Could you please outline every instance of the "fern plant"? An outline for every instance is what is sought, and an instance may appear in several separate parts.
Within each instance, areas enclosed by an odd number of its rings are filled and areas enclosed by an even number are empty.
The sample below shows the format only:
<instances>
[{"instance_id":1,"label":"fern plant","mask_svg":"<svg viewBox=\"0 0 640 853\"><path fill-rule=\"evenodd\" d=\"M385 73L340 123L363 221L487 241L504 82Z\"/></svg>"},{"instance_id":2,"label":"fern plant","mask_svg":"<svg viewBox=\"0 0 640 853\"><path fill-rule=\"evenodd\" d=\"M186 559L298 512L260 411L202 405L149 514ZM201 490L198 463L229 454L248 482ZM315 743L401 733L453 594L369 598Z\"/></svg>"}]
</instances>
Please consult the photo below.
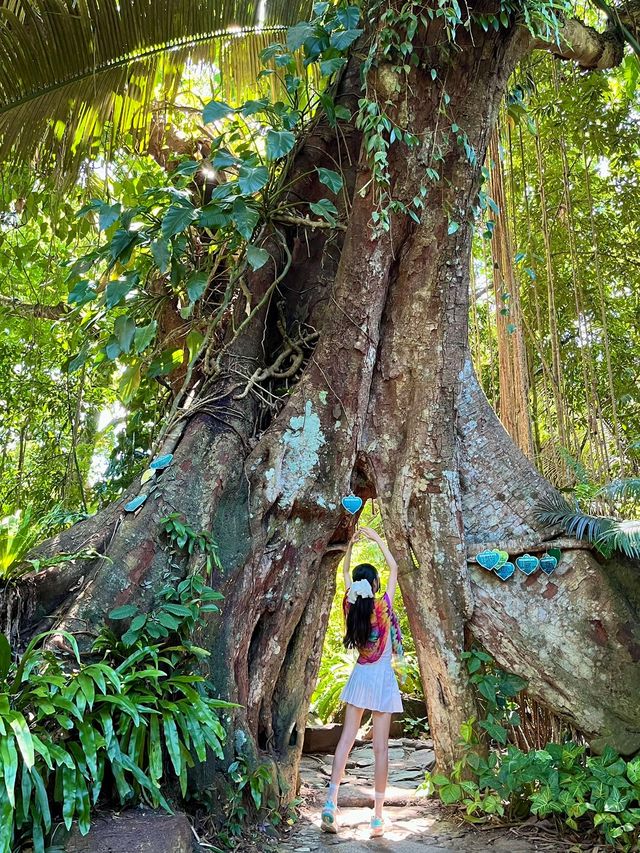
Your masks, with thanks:
<instances>
[{"instance_id":1,"label":"fern plant","mask_svg":"<svg viewBox=\"0 0 640 853\"><path fill-rule=\"evenodd\" d=\"M168 781L176 779L183 797L186 793L188 769L205 760L209 750L222 759L225 734L217 710L234 706L212 697L203 678L197 674L199 661L209 654L189 641L189 635L220 595L209 589L202 578L190 577L171 593L163 590L163 603L146 622L118 639L114 633L105 629L95 643L90 660L82 660L74 636L64 632L48 632L33 639L19 661L13 661L8 641L0 634L0 853L11 853L16 843L30 845L35 853L44 853L47 837L56 821L62 821L68 830L76 820L81 834L89 832L92 809L104 792L122 804L140 801L171 811L165 794ZM42 644L53 633L64 638L70 650L70 660L65 660ZM111 614L113 619L129 617L121 610ZM164 629L158 637L151 630L156 623Z\"/></svg>"}]
</instances>

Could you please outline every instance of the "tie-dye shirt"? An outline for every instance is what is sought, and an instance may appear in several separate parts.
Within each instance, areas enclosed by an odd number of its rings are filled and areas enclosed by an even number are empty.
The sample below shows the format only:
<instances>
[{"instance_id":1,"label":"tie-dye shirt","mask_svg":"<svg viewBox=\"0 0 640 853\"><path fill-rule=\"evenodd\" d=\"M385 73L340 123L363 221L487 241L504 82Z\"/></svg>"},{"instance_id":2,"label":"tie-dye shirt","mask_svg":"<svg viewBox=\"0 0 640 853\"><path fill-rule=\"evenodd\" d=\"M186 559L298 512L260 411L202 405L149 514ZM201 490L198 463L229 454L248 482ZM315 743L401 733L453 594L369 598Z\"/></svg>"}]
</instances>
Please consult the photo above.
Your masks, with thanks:
<instances>
[{"instance_id":1,"label":"tie-dye shirt","mask_svg":"<svg viewBox=\"0 0 640 853\"><path fill-rule=\"evenodd\" d=\"M385 648L389 634L391 634L393 654L399 657L403 656L402 638L398 621L387 592L382 598L375 600L371 621L371 631L369 641L365 647L359 649L358 664L375 663L381 656ZM343 601L343 613L346 621L351 606L346 592Z\"/></svg>"}]
</instances>

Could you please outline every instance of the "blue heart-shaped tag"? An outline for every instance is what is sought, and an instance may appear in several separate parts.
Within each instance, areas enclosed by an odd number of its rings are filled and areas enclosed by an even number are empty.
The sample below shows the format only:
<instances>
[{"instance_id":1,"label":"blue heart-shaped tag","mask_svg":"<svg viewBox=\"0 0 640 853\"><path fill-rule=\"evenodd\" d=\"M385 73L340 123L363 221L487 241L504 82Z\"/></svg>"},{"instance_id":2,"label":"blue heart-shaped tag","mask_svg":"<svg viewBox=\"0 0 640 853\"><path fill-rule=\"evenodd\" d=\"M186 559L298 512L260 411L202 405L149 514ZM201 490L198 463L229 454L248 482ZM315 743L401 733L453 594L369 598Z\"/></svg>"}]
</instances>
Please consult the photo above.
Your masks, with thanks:
<instances>
[{"instance_id":1,"label":"blue heart-shaped tag","mask_svg":"<svg viewBox=\"0 0 640 853\"><path fill-rule=\"evenodd\" d=\"M519 570L522 571L525 575L529 575L536 571L540 563L539 559L536 557L528 554L524 554L516 559L516 564Z\"/></svg>"},{"instance_id":2,"label":"blue heart-shaped tag","mask_svg":"<svg viewBox=\"0 0 640 853\"><path fill-rule=\"evenodd\" d=\"M478 564L488 570L492 570L501 564L501 554L496 550L486 550L479 553L475 558Z\"/></svg>"},{"instance_id":3,"label":"blue heart-shaped tag","mask_svg":"<svg viewBox=\"0 0 640 853\"><path fill-rule=\"evenodd\" d=\"M558 560L553 556L549 554L544 554L540 559L539 563L542 570L545 574L550 575L554 572L558 564Z\"/></svg>"},{"instance_id":4,"label":"blue heart-shaped tag","mask_svg":"<svg viewBox=\"0 0 640 853\"><path fill-rule=\"evenodd\" d=\"M513 563L508 561L501 566L495 571L495 575L504 581L508 580L515 572L515 567Z\"/></svg>"},{"instance_id":5,"label":"blue heart-shaped tag","mask_svg":"<svg viewBox=\"0 0 640 853\"><path fill-rule=\"evenodd\" d=\"M146 494L140 494L127 503L123 507L126 512L133 512L142 506L147 499L148 495Z\"/></svg>"},{"instance_id":6,"label":"blue heart-shaped tag","mask_svg":"<svg viewBox=\"0 0 640 853\"><path fill-rule=\"evenodd\" d=\"M351 514L357 513L361 508L363 504L363 500L359 497L354 495L350 495L343 498L341 502L344 509Z\"/></svg>"}]
</instances>

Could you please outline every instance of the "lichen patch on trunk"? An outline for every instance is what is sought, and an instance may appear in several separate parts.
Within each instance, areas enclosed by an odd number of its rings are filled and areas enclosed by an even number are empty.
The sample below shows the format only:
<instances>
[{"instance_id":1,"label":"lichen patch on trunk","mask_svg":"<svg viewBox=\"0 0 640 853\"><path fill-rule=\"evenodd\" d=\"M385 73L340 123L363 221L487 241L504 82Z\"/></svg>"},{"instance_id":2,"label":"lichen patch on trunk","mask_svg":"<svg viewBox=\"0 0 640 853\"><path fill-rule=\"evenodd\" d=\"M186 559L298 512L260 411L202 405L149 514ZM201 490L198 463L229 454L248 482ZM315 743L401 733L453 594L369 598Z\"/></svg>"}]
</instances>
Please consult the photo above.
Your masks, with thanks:
<instances>
[{"instance_id":1,"label":"lichen patch on trunk","mask_svg":"<svg viewBox=\"0 0 640 853\"><path fill-rule=\"evenodd\" d=\"M319 416L313 409L312 401L306 400L304 415L290 417L289 426L280 438L282 450L274 466L265 472L267 498L273 502L278 500L281 506L292 506L296 498L303 490L319 461L319 452L325 441Z\"/></svg>"}]
</instances>

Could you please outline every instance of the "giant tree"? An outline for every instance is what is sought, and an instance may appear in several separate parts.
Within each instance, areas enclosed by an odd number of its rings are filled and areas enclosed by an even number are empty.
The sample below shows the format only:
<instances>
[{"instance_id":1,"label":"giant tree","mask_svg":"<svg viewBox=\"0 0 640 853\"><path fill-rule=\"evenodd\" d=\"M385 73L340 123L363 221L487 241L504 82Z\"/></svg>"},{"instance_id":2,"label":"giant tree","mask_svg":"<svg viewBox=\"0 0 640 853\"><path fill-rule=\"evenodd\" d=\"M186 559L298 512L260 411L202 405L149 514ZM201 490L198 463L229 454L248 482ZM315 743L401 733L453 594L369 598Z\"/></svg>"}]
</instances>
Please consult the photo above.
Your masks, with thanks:
<instances>
[{"instance_id":1,"label":"giant tree","mask_svg":"<svg viewBox=\"0 0 640 853\"><path fill-rule=\"evenodd\" d=\"M45 617L73 631L102 622L115 604L152 605L156 589L193 568L197 559L169 547L161 519L178 512L193 530L210 531L219 548L212 583L226 595L222 617L211 618L203 642L213 653L209 676L222 695L243 705L233 725L247 736L228 743L276 759L284 786L294 780L333 588L334 569L352 524L339 500L352 490L380 501L387 535L401 566L401 585L418 651L438 760L444 768L454 761L460 724L475 711L460 655L474 636L507 668L528 678L530 693L567 718L596 744L606 740L627 754L640 746L640 620L632 564L620 558L602 561L586 547L539 523L535 506L555 492L511 443L477 384L469 362L467 335L470 246L473 220L487 204L482 167L496 114L514 67L533 50L546 50L587 70L615 66L638 28L635 6L612 10L603 33L571 17L570 9L542 2L414 3L371 1L362 9L318 3L312 23L297 24L265 58L288 91L308 91L297 72L301 55L331 81L301 126L293 113L305 113L299 93L295 110L252 105L234 114L244 121L263 109L276 124L265 139L279 201L275 212L264 199L256 217L224 181L173 199L164 237L221 251L214 232L231 221L240 239L218 264L212 251L200 304L201 335L187 342L187 329L167 323L181 368L165 376L174 400L157 454L173 454L171 464L150 485L137 479L120 501L40 546L39 557L93 548L109 559L72 561L46 569L4 593L5 623L24 636ZM566 552L556 575L501 582L469 561L483 547L500 547L514 554L542 548L560 543ZM72 23L96 32L102 70L108 75L126 15L140 15L139 36L148 47L173 34L153 32L145 4L131 0L105 21L93 5ZM244 169L214 137L211 164L250 190L263 190L268 179L255 159ZM47 10L41 3L17 4L32 11L3 30L3 49L25 50L24 31L46 31ZM38 102L35 141L41 153L51 143L46 100ZM165 264L155 283L167 289L162 302L185 322L184 302L171 303L171 272ZM119 251L129 255L140 238L129 218L120 223ZM12 129L8 107L3 122L6 147L29 148L29 136ZM6 72L2 96L17 101L22 119L32 91L14 92ZM233 109L218 101L205 110L205 120L220 123ZM101 295L85 282L73 297L80 303ZM121 81L108 80L100 90L103 108ZM135 514L123 508L134 496L150 493ZM81 81L76 103L91 105L91 90ZM201 33L207 3L187 25ZM104 23L110 37L103 44L91 20ZM72 128L80 139L87 127L76 121ZM138 283L127 277L121 297ZM60 117L61 98L50 116Z\"/></svg>"}]
</instances>

